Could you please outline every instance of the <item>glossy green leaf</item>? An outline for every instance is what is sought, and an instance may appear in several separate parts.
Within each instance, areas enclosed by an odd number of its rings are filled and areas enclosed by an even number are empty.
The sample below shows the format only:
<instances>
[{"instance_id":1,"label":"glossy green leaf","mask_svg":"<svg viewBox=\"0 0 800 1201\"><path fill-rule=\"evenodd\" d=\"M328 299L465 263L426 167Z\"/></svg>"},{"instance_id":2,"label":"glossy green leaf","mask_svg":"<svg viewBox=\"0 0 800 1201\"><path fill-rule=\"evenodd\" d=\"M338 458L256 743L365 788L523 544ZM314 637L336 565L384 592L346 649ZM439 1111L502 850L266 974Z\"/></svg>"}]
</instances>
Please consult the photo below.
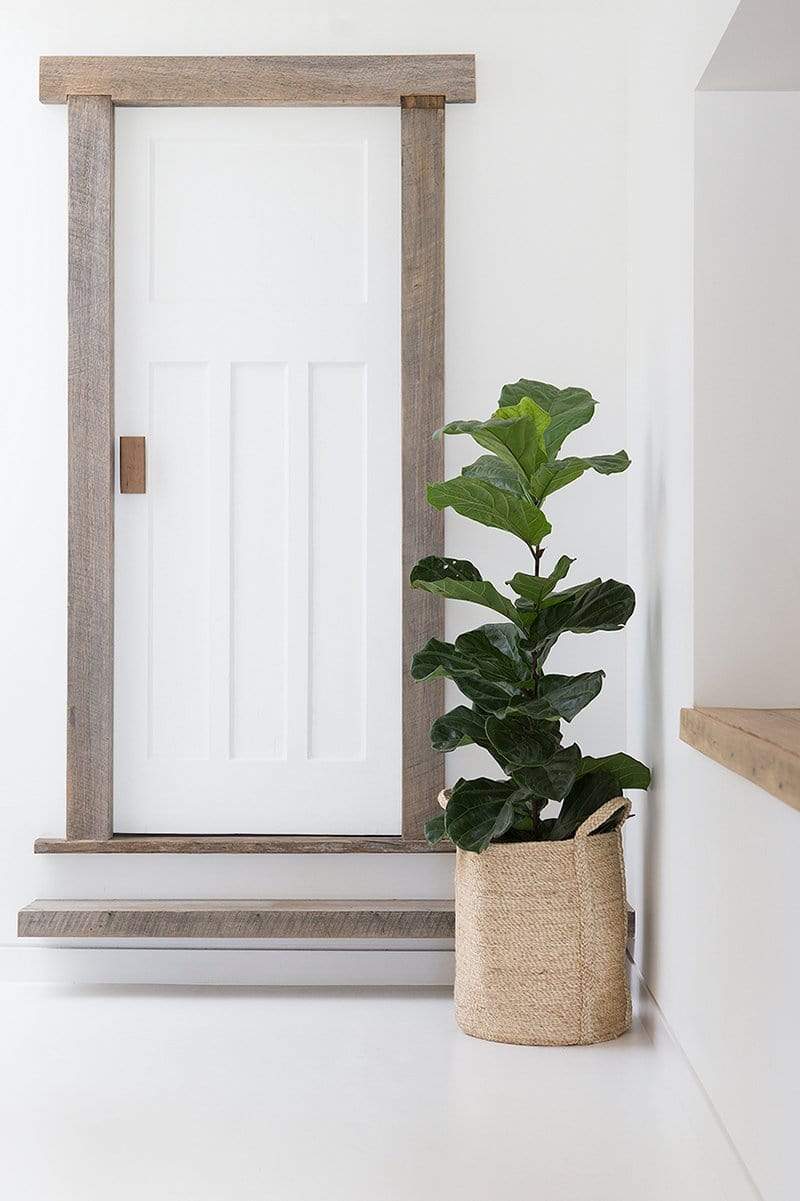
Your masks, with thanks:
<instances>
[{"instance_id":1,"label":"glossy green leaf","mask_svg":"<svg viewBox=\"0 0 800 1201\"><path fill-rule=\"evenodd\" d=\"M441 677L452 678L459 674L473 670L473 663L457 652L455 645L432 638L422 649L413 656L411 666L411 674L413 679L420 681Z\"/></svg>"},{"instance_id":2,"label":"glossy green leaf","mask_svg":"<svg viewBox=\"0 0 800 1201\"><path fill-rule=\"evenodd\" d=\"M445 832L455 844L465 850L479 852L507 831L514 819L514 810L511 798L517 790L512 782L480 778L473 780L459 780L454 787L445 812Z\"/></svg>"},{"instance_id":3,"label":"glossy green leaf","mask_svg":"<svg viewBox=\"0 0 800 1201\"><path fill-rule=\"evenodd\" d=\"M523 694L516 691L507 683L487 679L473 672L453 676L454 681L459 689L484 715L505 713L510 706L515 706L525 699Z\"/></svg>"},{"instance_id":4,"label":"glossy green leaf","mask_svg":"<svg viewBox=\"0 0 800 1201\"><path fill-rule=\"evenodd\" d=\"M472 669L487 679L505 682L517 689L530 683L532 679L531 657L524 640L524 636L516 625L508 623L488 624L460 635L455 642L455 651L464 660L471 664Z\"/></svg>"},{"instance_id":5,"label":"glossy green leaf","mask_svg":"<svg viewBox=\"0 0 800 1201\"><path fill-rule=\"evenodd\" d=\"M505 463L519 473L523 480L530 478L547 457L544 433L551 419L548 413L529 397L524 397L517 404L496 411L488 421L468 420L449 423L440 432L445 435L468 434L483 448L490 451Z\"/></svg>"},{"instance_id":6,"label":"glossy green leaf","mask_svg":"<svg viewBox=\"0 0 800 1201\"><path fill-rule=\"evenodd\" d=\"M548 412L550 403L559 395L560 390L554 385L526 379L520 379L514 383L509 383L502 387L498 403L500 407L512 407L518 404L523 397L527 396L532 398L543 408Z\"/></svg>"},{"instance_id":7,"label":"glossy green leaf","mask_svg":"<svg viewBox=\"0 0 800 1201\"><path fill-rule=\"evenodd\" d=\"M581 824L606 802L620 796L619 785L609 773L601 771L594 771L578 779L572 787L564 801L560 812L549 834L550 840L563 840L572 838Z\"/></svg>"},{"instance_id":8,"label":"glossy green leaf","mask_svg":"<svg viewBox=\"0 0 800 1201\"><path fill-rule=\"evenodd\" d=\"M570 721L598 695L601 690L605 673L601 670L571 676L553 674L542 676L538 684L536 698L526 702L519 706L520 711L535 719L544 720L563 720Z\"/></svg>"},{"instance_id":9,"label":"glossy green leaf","mask_svg":"<svg viewBox=\"0 0 800 1201\"><path fill-rule=\"evenodd\" d=\"M631 788L640 789L647 789L651 781L651 774L649 769L643 764L631 756L624 753L619 753L597 758L588 756L584 758L580 768L579 776L595 771L604 771L614 778L619 793Z\"/></svg>"},{"instance_id":10,"label":"glossy green leaf","mask_svg":"<svg viewBox=\"0 0 800 1201\"><path fill-rule=\"evenodd\" d=\"M463 468L461 473L463 477L480 480L520 498L528 498L526 488L521 476L516 469L494 455L487 454L479 457L475 462Z\"/></svg>"},{"instance_id":11,"label":"glossy green leaf","mask_svg":"<svg viewBox=\"0 0 800 1201\"><path fill-rule=\"evenodd\" d=\"M589 422L593 416L596 403L588 391L578 388L568 388L562 390L553 400L547 410L552 420L544 438L548 458L555 456L569 434Z\"/></svg>"},{"instance_id":12,"label":"glossy green leaf","mask_svg":"<svg viewBox=\"0 0 800 1201\"><path fill-rule=\"evenodd\" d=\"M635 604L634 593L629 586L613 580L603 581L598 579L560 593L554 593L545 599L529 631L530 641L539 648L540 661L547 655L561 634L566 632L581 633L621 629L632 614Z\"/></svg>"},{"instance_id":13,"label":"glossy green leaf","mask_svg":"<svg viewBox=\"0 0 800 1201\"><path fill-rule=\"evenodd\" d=\"M458 706L434 721L430 729L431 744L436 751L449 752L461 746L476 743L488 743L485 731L485 718L466 706Z\"/></svg>"},{"instance_id":14,"label":"glossy green leaf","mask_svg":"<svg viewBox=\"0 0 800 1201\"><path fill-rule=\"evenodd\" d=\"M536 796L550 800L562 800L572 787L577 777L581 756L580 748L575 744L559 749L543 764L536 766L527 766L513 767L511 771L512 777L517 784L528 790Z\"/></svg>"},{"instance_id":15,"label":"glossy green leaf","mask_svg":"<svg viewBox=\"0 0 800 1201\"><path fill-rule=\"evenodd\" d=\"M468 601L491 609L523 627L524 622L510 599L501 595L492 584L486 581L461 581L449 579L435 580L417 580L412 581L412 586L451 599Z\"/></svg>"},{"instance_id":16,"label":"glossy green leaf","mask_svg":"<svg viewBox=\"0 0 800 1201\"><path fill-rule=\"evenodd\" d=\"M418 581L427 580L453 579L463 581L480 581L482 577L480 571L469 561L437 556L429 556L420 560L411 571L410 580L412 584Z\"/></svg>"},{"instance_id":17,"label":"glossy green leaf","mask_svg":"<svg viewBox=\"0 0 800 1201\"><path fill-rule=\"evenodd\" d=\"M584 389L571 387L563 389L537 381L521 379L515 383L505 385L502 389L499 402L501 407L512 407L520 403L524 397L529 397L550 415L550 424L544 433L544 443L548 458L554 458L569 433L591 421L596 403L589 392Z\"/></svg>"},{"instance_id":18,"label":"glossy green leaf","mask_svg":"<svg viewBox=\"0 0 800 1201\"><path fill-rule=\"evenodd\" d=\"M566 556L561 556L552 572L545 576L538 576L522 573L517 573L507 582L519 596L534 603L537 607L545 597L551 593L556 586L567 574L571 565L575 560Z\"/></svg>"},{"instance_id":19,"label":"glossy green leaf","mask_svg":"<svg viewBox=\"0 0 800 1201\"><path fill-rule=\"evenodd\" d=\"M550 524L539 508L530 501L513 495L481 480L461 476L448 481L429 485L427 491L428 501L436 510L451 507L459 514L487 526L500 529L514 534L530 546L537 545L551 530Z\"/></svg>"},{"instance_id":20,"label":"glossy green leaf","mask_svg":"<svg viewBox=\"0 0 800 1201\"><path fill-rule=\"evenodd\" d=\"M443 810L426 822L424 831L426 840L430 845L435 845L446 837L445 824L445 814Z\"/></svg>"},{"instance_id":21,"label":"glossy green leaf","mask_svg":"<svg viewBox=\"0 0 800 1201\"><path fill-rule=\"evenodd\" d=\"M470 562L434 556L430 556L420 561L410 573L410 586L452 599L464 600L483 605L499 613L516 624L523 626L524 622L510 599L500 594L492 584L481 579L480 572Z\"/></svg>"},{"instance_id":22,"label":"glossy green leaf","mask_svg":"<svg viewBox=\"0 0 800 1201\"><path fill-rule=\"evenodd\" d=\"M594 456L584 458L572 457L561 460L555 459L542 465L531 480L531 490L536 501L540 503L548 496L569 484L589 470L593 470L599 474L608 475L625 471L631 465L626 451L622 450L614 454Z\"/></svg>"},{"instance_id":23,"label":"glossy green leaf","mask_svg":"<svg viewBox=\"0 0 800 1201\"><path fill-rule=\"evenodd\" d=\"M560 746L561 734L557 725L551 722L537 721L523 714L515 712L487 718L486 733L491 743L509 764L524 766L537 766L547 761Z\"/></svg>"}]
</instances>

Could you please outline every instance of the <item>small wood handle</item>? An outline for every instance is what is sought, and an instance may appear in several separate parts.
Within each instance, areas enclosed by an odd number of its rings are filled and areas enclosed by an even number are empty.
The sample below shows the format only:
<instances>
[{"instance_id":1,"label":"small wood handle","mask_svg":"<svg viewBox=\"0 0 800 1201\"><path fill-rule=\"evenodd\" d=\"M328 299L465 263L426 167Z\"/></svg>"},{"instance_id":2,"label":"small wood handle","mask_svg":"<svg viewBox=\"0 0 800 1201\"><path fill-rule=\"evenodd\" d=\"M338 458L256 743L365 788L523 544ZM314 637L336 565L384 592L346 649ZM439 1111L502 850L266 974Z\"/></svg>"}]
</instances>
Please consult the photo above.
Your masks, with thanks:
<instances>
[{"instance_id":1,"label":"small wood handle","mask_svg":"<svg viewBox=\"0 0 800 1201\"><path fill-rule=\"evenodd\" d=\"M145 436L121 436L119 440L120 486L121 493L145 494L146 490L146 461Z\"/></svg>"}]
</instances>

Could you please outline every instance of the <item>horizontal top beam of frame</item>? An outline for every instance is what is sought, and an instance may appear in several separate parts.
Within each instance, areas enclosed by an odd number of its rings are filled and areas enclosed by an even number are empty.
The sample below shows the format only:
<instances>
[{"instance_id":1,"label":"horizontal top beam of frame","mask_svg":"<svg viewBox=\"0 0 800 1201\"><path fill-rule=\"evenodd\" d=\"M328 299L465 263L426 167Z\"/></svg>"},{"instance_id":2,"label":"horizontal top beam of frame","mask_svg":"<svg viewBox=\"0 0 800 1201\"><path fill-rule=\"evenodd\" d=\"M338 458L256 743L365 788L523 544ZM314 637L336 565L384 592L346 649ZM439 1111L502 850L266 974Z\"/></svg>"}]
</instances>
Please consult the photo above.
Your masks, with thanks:
<instances>
[{"instance_id":1,"label":"horizontal top beam of frame","mask_svg":"<svg viewBox=\"0 0 800 1201\"><path fill-rule=\"evenodd\" d=\"M40 100L44 103L65 103L70 95L107 95L119 106L382 106L397 105L405 95L442 95L450 104L475 102L475 55L455 55L295 56L137 56L83 57L43 56L40 60Z\"/></svg>"}]
</instances>

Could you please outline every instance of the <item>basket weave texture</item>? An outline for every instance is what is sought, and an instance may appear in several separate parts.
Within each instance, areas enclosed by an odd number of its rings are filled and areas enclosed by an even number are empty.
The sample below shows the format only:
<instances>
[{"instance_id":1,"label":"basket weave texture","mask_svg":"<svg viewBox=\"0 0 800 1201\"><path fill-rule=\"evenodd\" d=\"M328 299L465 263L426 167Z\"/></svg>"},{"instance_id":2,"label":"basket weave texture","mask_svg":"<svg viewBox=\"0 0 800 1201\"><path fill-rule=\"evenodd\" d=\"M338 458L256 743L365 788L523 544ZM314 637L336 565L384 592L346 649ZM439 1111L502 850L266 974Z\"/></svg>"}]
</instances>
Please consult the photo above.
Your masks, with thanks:
<instances>
[{"instance_id":1,"label":"basket weave texture","mask_svg":"<svg viewBox=\"0 0 800 1201\"><path fill-rule=\"evenodd\" d=\"M592 833L616 814L621 813L620 826L630 813L630 803L622 797L603 806L579 828L573 840L554 842L493 843L480 854L458 850L456 860L456 1018L463 1032L482 1039L515 1044L552 1045L590 1044L616 1038L630 1028L631 1006L625 963L627 920L621 829L601 834Z\"/></svg>"}]
</instances>

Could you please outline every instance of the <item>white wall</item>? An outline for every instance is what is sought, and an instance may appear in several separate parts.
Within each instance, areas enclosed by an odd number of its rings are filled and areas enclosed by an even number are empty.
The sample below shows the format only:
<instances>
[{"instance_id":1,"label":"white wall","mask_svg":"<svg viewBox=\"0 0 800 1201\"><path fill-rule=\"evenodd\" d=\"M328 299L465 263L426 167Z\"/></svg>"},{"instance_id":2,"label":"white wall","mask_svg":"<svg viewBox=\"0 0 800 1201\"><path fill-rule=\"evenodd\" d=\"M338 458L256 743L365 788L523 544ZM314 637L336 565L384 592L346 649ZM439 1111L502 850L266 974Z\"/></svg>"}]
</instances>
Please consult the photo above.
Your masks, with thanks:
<instances>
[{"instance_id":1,"label":"white wall","mask_svg":"<svg viewBox=\"0 0 800 1201\"><path fill-rule=\"evenodd\" d=\"M630 475L629 577L639 596L640 616L629 637L629 748L654 764L654 786L627 836L630 891L637 913L637 958L646 979L765 1199L788 1201L797 1194L789 1152L794 1143L800 1069L795 1007L800 978L797 930L800 914L800 823L795 811L678 742L679 708L693 703L692 506L692 232L694 88L735 4L670 0L632 4L629 87L629 190L628 383L630 452L639 469ZM766 414L769 400L761 395L756 404Z\"/></svg>"},{"instance_id":2,"label":"white wall","mask_svg":"<svg viewBox=\"0 0 800 1201\"><path fill-rule=\"evenodd\" d=\"M594 432L575 444L601 452L625 445L624 5L614 0L536 0L532 3L412 0L398 7L361 0L241 0L228 4L41 0L36 4L4 4L0 10L5 166L0 215L3 279L14 283L0 292L5 377L2 441L2 561L7 565L2 604L2 790L0 804L0 971L6 975L53 974L77 978L131 978L117 951L32 952L15 944L15 910L34 897L451 896L451 859L444 857L36 857L31 852L35 835L63 833L65 666L65 429L66 111L37 101L37 58L40 53L476 52L479 103L447 109L447 406L450 417L487 414L503 382L524 375L590 387L602 403ZM625 577L625 480L591 478L554 499L558 550L578 555L581 574ZM609 635L564 647L562 664L608 669L607 688L581 726L586 751L615 750L624 745L625 636ZM136 971L175 978L177 962L192 978L269 979L272 960L256 951L221 962L208 951L162 951L138 960ZM503 579L521 563L505 535L480 534L459 519L449 527L450 552L475 558L485 573ZM326 956L318 977L349 979L353 957L340 969ZM386 959L384 979L400 977L395 959ZM451 447L453 467L466 447ZM466 615L452 612L453 632Z\"/></svg>"},{"instance_id":3,"label":"white wall","mask_svg":"<svg viewBox=\"0 0 800 1201\"><path fill-rule=\"evenodd\" d=\"M694 617L695 703L749 707L790 707L800 702L800 641L797 637L797 599L800 592L800 507L797 502L797 456L800 443L800 342L797 335L800 264L800 162L797 151L800 128L800 92L698 92L696 99L695 267L695 452Z\"/></svg>"}]
</instances>

